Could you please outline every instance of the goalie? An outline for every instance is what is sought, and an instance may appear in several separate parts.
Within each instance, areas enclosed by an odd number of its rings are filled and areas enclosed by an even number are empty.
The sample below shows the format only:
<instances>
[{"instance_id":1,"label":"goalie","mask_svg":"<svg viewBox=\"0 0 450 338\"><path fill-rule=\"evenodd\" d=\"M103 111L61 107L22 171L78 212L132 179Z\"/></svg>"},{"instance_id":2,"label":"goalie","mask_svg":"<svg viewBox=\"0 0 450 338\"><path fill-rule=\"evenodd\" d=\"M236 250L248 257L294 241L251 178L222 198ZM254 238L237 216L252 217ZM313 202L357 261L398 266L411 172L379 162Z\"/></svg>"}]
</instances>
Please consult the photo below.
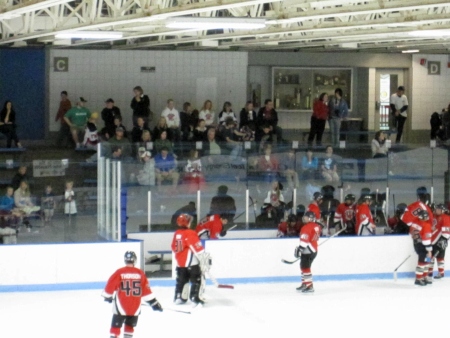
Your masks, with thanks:
<instances>
[{"instance_id":1,"label":"goalie","mask_svg":"<svg viewBox=\"0 0 450 338\"><path fill-rule=\"evenodd\" d=\"M189 214L182 214L177 217L177 224L179 228L174 235L171 247L176 259L176 283L174 300L175 304L183 304L187 302L188 298L193 304L193 306L202 306L204 302L200 297L202 285L202 272L208 271L209 267L209 254L205 253L199 237L195 231L190 229L192 218ZM190 284L190 292L189 289L189 282Z\"/></svg>"}]
</instances>

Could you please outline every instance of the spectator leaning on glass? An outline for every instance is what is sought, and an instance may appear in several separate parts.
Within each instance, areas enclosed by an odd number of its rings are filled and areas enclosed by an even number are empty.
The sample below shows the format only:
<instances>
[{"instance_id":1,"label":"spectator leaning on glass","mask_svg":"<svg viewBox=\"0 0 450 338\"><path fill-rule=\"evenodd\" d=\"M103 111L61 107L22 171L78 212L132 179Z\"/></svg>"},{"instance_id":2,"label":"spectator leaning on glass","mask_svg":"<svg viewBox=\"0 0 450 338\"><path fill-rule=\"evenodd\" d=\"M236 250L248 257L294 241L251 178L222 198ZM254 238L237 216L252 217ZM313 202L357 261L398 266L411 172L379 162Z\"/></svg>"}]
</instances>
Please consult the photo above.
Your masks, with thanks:
<instances>
[{"instance_id":1,"label":"spectator leaning on glass","mask_svg":"<svg viewBox=\"0 0 450 338\"><path fill-rule=\"evenodd\" d=\"M322 93L319 97L314 103L313 108L313 112L310 123L311 124L310 131L308 139L308 145L311 147L315 137L316 139L316 145L321 147L322 143L322 137L325 127L326 121L328 118L328 110L329 112L328 103L328 96L326 93Z\"/></svg>"},{"instance_id":2,"label":"spectator leaning on glass","mask_svg":"<svg viewBox=\"0 0 450 338\"><path fill-rule=\"evenodd\" d=\"M86 108L84 106L87 101L82 97L80 97L77 103L76 107L71 108L64 116L64 119L69 126L71 131L71 133L77 149L80 148L79 134L85 131L86 124L90 116L90 111Z\"/></svg>"},{"instance_id":3,"label":"spectator leaning on glass","mask_svg":"<svg viewBox=\"0 0 450 338\"><path fill-rule=\"evenodd\" d=\"M329 118L328 120L331 134L332 146L339 146L340 134L340 128L342 119L347 118L348 114L348 106L347 102L342 98L343 94L342 89L338 88L334 91L334 95L329 102Z\"/></svg>"}]
</instances>

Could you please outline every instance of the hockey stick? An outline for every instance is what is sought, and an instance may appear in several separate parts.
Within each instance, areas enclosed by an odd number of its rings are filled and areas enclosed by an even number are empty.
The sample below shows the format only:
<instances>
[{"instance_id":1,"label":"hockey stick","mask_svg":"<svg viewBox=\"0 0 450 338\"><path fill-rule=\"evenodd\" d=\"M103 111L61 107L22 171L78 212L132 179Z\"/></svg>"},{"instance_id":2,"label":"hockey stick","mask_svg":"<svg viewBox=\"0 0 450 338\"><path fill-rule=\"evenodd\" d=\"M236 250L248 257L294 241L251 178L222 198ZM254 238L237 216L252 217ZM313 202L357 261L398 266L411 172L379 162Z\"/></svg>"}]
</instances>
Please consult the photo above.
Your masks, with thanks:
<instances>
[{"instance_id":1,"label":"hockey stick","mask_svg":"<svg viewBox=\"0 0 450 338\"><path fill-rule=\"evenodd\" d=\"M254 202L252 198L249 195L249 199L250 199L252 203L249 206L249 207L254 206L254 207L255 219L256 217L256 203L257 201ZM247 212L245 211L242 212L238 215L233 218L233 222L234 221L240 217Z\"/></svg>"},{"instance_id":2,"label":"hockey stick","mask_svg":"<svg viewBox=\"0 0 450 338\"><path fill-rule=\"evenodd\" d=\"M230 289L234 289L234 287L233 285L221 284L217 281L217 279L213 276L209 270L210 269L205 269L206 271L202 271L202 274L205 274L205 272L208 277L213 283L217 288L223 288ZM191 250L194 254L200 263L202 260L194 249L194 248L191 244L190 246Z\"/></svg>"},{"instance_id":3,"label":"hockey stick","mask_svg":"<svg viewBox=\"0 0 450 338\"><path fill-rule=\"evenodd\" d=\"M330 236L329 220L330 218L330 211L331 201L329 201L328 204L327 216L326 221L327 232L327 236Z\"/></svg>"},{"instance_id":4,"label":"hockey stick","mask_svg":"<svg viewBox=\"0 0 450 338\"><path fill-rule=\"evenodd\" d=\"M163 308L163 310L171 311L185 314L191 314L191 311L175 309L171 308ZM152 306L146 302L144 302L140 305L144 305L150 307Z\"/></svg>"},{"instance_id":5,"label":"hockey stick","mask_svg":"<svg viewBox=\"0 0 450 338\"><path fill-rule=\"evenodd\" d=\"M411 256L411 254L409 255L398 265L394 271L394 280L396 283L397 279L397 271Z\"/></svg>"},{"instance_id":6,"label":"hockey stick","mask_svg":"<svg viewBox=\"0 0 450 338\"><path fill-rule=\"evenodd\" d=\"M329 240L335 237L341 233L346 230L347 226L347 224L345 224L345 225L342 229L335 233L331 236L327 238L318 245L319 246L320 246L325 243ZM292 261L287 260L283 259L281 259L282 262L286 264L292 264L298 261L301 257L298 258Z\"/></svg>"}]
</instances>

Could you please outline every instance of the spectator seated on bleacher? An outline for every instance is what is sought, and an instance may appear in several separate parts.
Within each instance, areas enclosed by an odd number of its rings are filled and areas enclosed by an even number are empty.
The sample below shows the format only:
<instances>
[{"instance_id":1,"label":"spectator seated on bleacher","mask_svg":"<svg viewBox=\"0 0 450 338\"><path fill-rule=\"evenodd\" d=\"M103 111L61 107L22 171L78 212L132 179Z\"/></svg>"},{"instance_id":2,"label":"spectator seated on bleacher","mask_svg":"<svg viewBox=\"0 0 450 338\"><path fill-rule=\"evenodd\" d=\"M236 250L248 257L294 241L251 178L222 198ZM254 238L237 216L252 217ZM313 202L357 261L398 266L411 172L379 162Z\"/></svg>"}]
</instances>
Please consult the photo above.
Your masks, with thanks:
<instances>
[{"instance_id":1,"label":"spectator seated on bleacher","mask_svg":"<svg viewBox=\"0 0 450 338\"><path fill-rule=\"evenodd\" d=\"M143 167L139 172L139 173L136 177L140 185L150 186L154 186L155 184L155 162L153 158L151 157L151 153L145 150L143 154L142 152L141 158L143 162Z\"/></svg>"},{"instance_id":2,"label":"spectator seated on bleacher","mask_svg":"<svg viewBox=\"0 0 450 338\"><path fill-rule=\"evenodd\" d=\"M154 145L154 146L156 153L161 153L161 151L163 148L167 149L168 152L173 155L173 146L172 142L168 139L168 131L162 131L160 135L160 138L155 140Z\"/></svg>"},{"instance_id":3,"label":"spectator seated on bleacher","mask_svg":"<svg viewBox=\"0 0 450 338\"><path fill-rule=\"evenodd\" d=\"M205 180L204 176L202 172L202 164L200 159L198 156L198 150L192 149L190 152L185 169L185 173L183 179L183 183L187 188L188 192L194 192L198 190L202 190L205 185Z\"/></svg>"},{"instance_id":4,"label":"spectator seated on bleacher","mask_svg":"<svg viewBox=\"0 0 450 338\"><path fill-rule=\"evenodd\" d=\"M162 148L160 153L155 156L155 168L156 182L159 188L161 186L162 182L167 181L171 181L174 189L176 188L178 183L179 178L179 174L177 170L176 160L172 154L170 154L167 148Z\"/></svg>"},{"instance_id":5,"label":"spectator seated on bleacher","mask_svg":"<svg viewBox=\"0 0 450 338\"><path fill-rule=\"evenodd\" d=\"M83 139L82 146L85 148L95 150L97 149L97 145L99 141L98 132L96 124L96 122L98 118L98 114L97 112L93 112L90 117L86 125L84 136L84 141Z\"/></svg>"},{"instance_id":6,"label":"spectator seated on bleacher","mask_svg":"<svg viewBox=\"0 0 450 338\"><path fill-rule=\"evenodd\" d=\"M15 190L19 188L20 184L20 182L25 181L29 182L30 180L30 178L28 174L27 173L27 166L23 165L21 165L18 169L17 173L13 176L11 184L13 189Z\"/></svg>"},{"instance_id":7,"label":"spectator seated on bleacher","mask_svg":"<svg viewBox=\"0 0 450 338\"><path fill-rule=\"evenodd\" d=\"M327 146L326 149L326 153L325 157L321 160L320 168L322 177L324 178L326 182L328 182L339 183L340 179L340 178L337 172L337 162L335 158L333 158L333 149L331 146Z\"/></svg>"},{"instance_id":8,"label":"spectator seated on bleacher","mask_svg":"<svg viewBox=\"0 0 450 338\"><path fill-rule=\"evenodd\" d=\"M32 214L40 210L41 208L33 203L31 199L31 196L28 184L26 181L21 181L18 189L14 193L14 200L16 208L22 212L23 216L23 224L29 228L30 226L28 218Z\"/></svg>"},{"instance_id":9,"label":"spectator seated on bleacher","mask_svg":"<svg viewBox=\"0 0 450 338\"><path fill-rule=\"evenodd\" d=\"M241 155L242 149L242 143L240 140L241 137L245 136L245 134L241 133L237 130L236 124L232 117L229 117L225 120L225 124L220 127L221 132L220 133L220 137L223 142L223 148L228 150L231 156L235 159Z\"/></svg>"},{"instance_id":10,"label":"spectator seated on bleacher","mask_svg":"<svg viewBox=\"0 0 450 338\"><path fill-rule=\"evenodd\" d=\"M131 157L131 145L129 140L124 135L125 131L123 127L117 127L116 129L115 136L109 139L108 143L109 143L110 147L115 146L120 146L122 150L122 154L121 154L123 158ZM110 155L110 152L106 152L109 153Z\"/></svg>"},{"instance_id":11,"label":"spectator seated on bleacher","mask_svg":"<svg viewBox=\"0 0 450 338\"><path fill-rule=\"evenodd\" d=\"M306 153L303 157L302 159L301 170L301 176L302 180L313 180L317 178L318 174L319 161L318 161L317 157L315 157L314 158L312 149L307 149Z\"/></svg>"},{"instance_id":12,"label":"spectator seated on bleacher","mask_svg":"<svg viewBox=\"0 0 450 338\"><path fill-rule=\"evenodd\" d=\"M6 189L6 194L0 198L0 213L4 216L8 216L6 220L11 227L16 228L23 214L20 210L16 208L14 198L14 189L9 185Z\"/></svg>"},{"instance_id":13,"label":"spectator seated on bleacher","mask_svg":"<svg viewBox=\"0 0 450 338\"><path fill-rule=\"evenodd\" d=\"M292 149L289 149L288 153L283 156L280 161L280 169L284 177L286 178L288 186L290 189L299 188L299 180L296 168L296 158L295 149L290 148Z\"/></svg>"},{"instance_id":14,"label":"spectator seated on bleacher","mask_svg":"<svg viewBox=\"0 0 450 338\"><path fill-rule=\"evenodd\" d=\"M206 140L207 136L207 132L211 129L216 129L213 127L207 127L206 125L206 121L203 119L199 119L196 127L193 131L193 136L192 141L195 142L201 142Z\"/></svg>"},{"instance_id":15,"label":"spectator seated on bleacher","mask_svg":"<svg viewBox=\"0 0 450 338\"><path fill-rule=\"evenodd\" d=\"M202 142L202 155L204 156L217 155L221 155L222 153L221 147L217 141L216 138L216 132L215 128L211 127L207 129L206 138L207 139Z\"/></svg>"},{"instance_id":16,"label":"spectator seated on bleacher","mask_svg":"<svg viewBox=\"0 0 450 338\"><path fill-rule=\"evenodd\" d=\"M278 179L279 175L279 163L276 157L272 153L272 145L266 144L264 151L264 155L259 156L258 165L258 169L263 178L265 182L272 182L277 179Z\"/></svg>"},{"instance_id":17,"label":"spectator seated on bleacher","mask_svg":"<svg viewBox=\"0 0 450 338\"><path fill-rule=\"evenodd\" d=\"M165 117L160 117L157 125L154 127L153 132L153 138L155 141L161 138L161 134L164 132L166 132L166 139L171 140L172 140L171 130L170 129L168 125Z\"/></svg>"},{"instance_id":18,"label":"spectator seated on bleacher","mask_svg":"<svg viewBox=\"0 0 450 338\"><path fill-rule=\"evenodd\" d=\"M136 143L141 142L142 138L143 132L146 131L150 134L150 130L149 129L145 127L145 122L143 118L142 117L138 117L137 120L137 125L134 127L133 128L131 132L131 141L132 143Z\"/></svg>"},{"instance_id":19,"label":"spectator seated on bleacher","mask_svg":"<svg viewBox=\"0 0 450 338\"><path fill-rule=\"evenodd\" d=\"M255 136L255 140L257 144L258 153L260 154L264 154L264 150L266 145L268 144L272 145L275 143L274 140L274 135L272 131L270 129L270 125L268 124L264 124L261 128L261 132L257 132Z\"/></svg>"}]
</instances>

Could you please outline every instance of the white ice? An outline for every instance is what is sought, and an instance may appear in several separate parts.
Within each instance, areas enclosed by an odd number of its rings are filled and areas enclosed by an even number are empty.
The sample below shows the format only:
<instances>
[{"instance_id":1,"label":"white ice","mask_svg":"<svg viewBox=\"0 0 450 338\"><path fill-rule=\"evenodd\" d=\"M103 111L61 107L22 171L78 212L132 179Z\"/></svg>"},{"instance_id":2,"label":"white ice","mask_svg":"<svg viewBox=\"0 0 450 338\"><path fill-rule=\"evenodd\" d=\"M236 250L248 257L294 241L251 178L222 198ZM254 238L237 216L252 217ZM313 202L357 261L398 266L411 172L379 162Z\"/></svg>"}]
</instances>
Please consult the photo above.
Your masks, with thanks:
<instances>
[{"instance_id":1,"label":"white ice","mask_svg":"<svg viewBox=\"0 0 450 338\"><path fill-rule=\"evenodd\" d=\"M143 306L134 338L169 337L197 338L202 337L265 337L282 338L305 337L310 334L314 337L401 337L448 336L448 311L450 296L450 278L434 282L432 286L414 287L412 279L352 281L332 282L315 282L315 294L300 294L295 289L299 284L289 283L251 284L236 284L234 290L220 289L208 285L206 292L207 302L204 307L189 314L178 313L173 311L155 312L147 306ZM111 317L111 305L103 301L99 290L79 290L75 291L0 293L1 338L37 337L54 338L92 338L109 337L109 328ZM153 286L152 290L164 308L191 310L190 305L176 306L172 304L173 288Z\"/></svg>"}]
</instances>

